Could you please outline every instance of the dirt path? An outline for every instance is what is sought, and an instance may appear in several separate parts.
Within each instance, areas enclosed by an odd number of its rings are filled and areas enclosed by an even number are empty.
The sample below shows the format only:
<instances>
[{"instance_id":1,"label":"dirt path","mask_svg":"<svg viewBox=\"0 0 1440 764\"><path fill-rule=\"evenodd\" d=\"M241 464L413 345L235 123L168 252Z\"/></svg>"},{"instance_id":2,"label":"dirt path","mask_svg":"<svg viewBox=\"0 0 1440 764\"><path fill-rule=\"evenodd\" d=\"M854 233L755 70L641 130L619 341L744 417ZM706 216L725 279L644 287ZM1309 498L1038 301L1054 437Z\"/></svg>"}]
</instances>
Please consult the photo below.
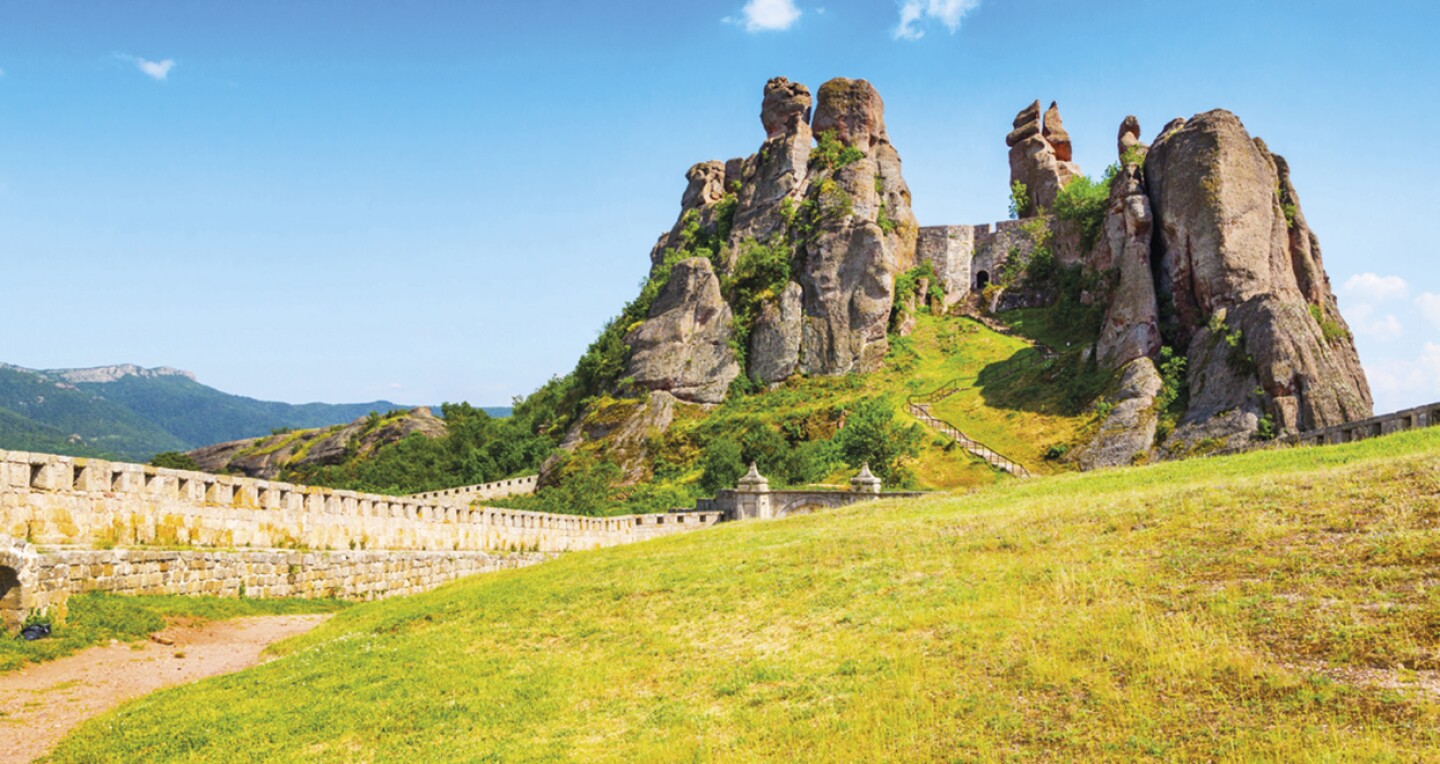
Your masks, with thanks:
<instances>
[{"instance_id":1,"label":"dirt path","mask_svg":"<svg viewBox=\"0 0 1440 764\"><path fill-rule=\"evenodd\" d=\"M36 665L0 677L0 763L29 762L49 751L63 736L80 723L126 701L163 688L236 671L265 661L261 651L269 644L312 629L330 616L322 615L257 617L172 625L147 642L93 647L71 656Z\"/></svg>"}]
</instances>

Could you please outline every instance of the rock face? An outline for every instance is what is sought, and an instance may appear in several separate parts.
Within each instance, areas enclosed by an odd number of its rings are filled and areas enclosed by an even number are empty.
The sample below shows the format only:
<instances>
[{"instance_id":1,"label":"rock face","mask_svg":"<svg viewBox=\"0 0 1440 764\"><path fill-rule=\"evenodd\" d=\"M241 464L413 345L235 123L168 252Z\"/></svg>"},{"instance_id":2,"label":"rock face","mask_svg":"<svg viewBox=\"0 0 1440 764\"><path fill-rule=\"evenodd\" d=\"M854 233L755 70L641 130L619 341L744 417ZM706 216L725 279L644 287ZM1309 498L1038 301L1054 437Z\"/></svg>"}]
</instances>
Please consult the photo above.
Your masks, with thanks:
<instances>
[{"instance_id":1,"label":"rock face","mask_svg":"<svg viewBox=\"0 0 1440 764\"><path fill-rule=\"evenodd\" d=\"M813 114L811 92L802 84L777 77L766 83L760 117L767 136L759 151L748 158L698 163L688 171L680 218L651 251L652 268L662 268L668 252L678 252L696 229L718 240L709 282L719 285L718 276L732 276L741 252L757 243L791 252L791 280L754 312L746 358L750 377L769 385L796 373L829 375L876 369L888 348L887 333L896 273L914 266L918 232L898 154L887 136L881 97L867 81L836 79L822 85ZM718 289L703 295L705 309L690 302L702 295L674 293L651 309L650 318L627 338L632 350L628 373L646 388L669 391L682 401L712 403L723 400L736 358L724 350L732 311ZM724 321L697 337L685 332L710 310L726 312ZM815 136L823 134L844 156L814 151ZM696 274L680 275L678 266L671 283L683 282ZM680 304L690 305L691 313L675 312ZM721 380L704 377L714 371Z\"/></svg>"},{"instance_id":2,"label":"rock face","mask_svg":"<svg viewBox=\"0 0 1440 764\"><path fill-rule=\"evenodd\" d=\"M651 390L667 391L680 400L698 403L718 403L724 400L728 387L741 370L730 345L732 311L721 296L719 281L708 258L695 257L676 264L653 306L648 320L625 336L625 341L632 351L626 372L639 385Z\"/></svg>"},{"instance_id":3,"label":"rock face","mask_svg":"<svg viewBox=\"0 0 1440 764\"><path fill-rule=\"evenodd\" d=\"M1099 434L1079 453L1078 462L1083 470L1128 465L1147 458L1152 450L1158 423L1158 414L1153 405L1163 386L1163 381L1153 361L1147 357L1141 357L1128 363L1122 370L1114 392L1106 397L1114 407L1101 424Z\"/></svg>"},{"instance_id":4,"label":"rock face","mask_svg":"<svg viewBox=\"0 0 1440 764\"><path fill-rule=\"evenodd\" d=\"M1175 305L1176 341L1189 360L1190 406L1173 438L1175 448L1186 448L1198 439L1217 438L1231 445L1254 434L1265 417L1281 430L1307 430L1365 418L1373 413L1370 392L1349 332L1340 316L1321 263L1318 243L1306 224L1284 160L1271 154L1263 143L1251 137L1235 115L1220 109L1171 123L1149 151L1144 171L1157 232L1159 289Z\"/></svg>"},{"instance_id":5,"label":"rock face","mask_svg":"<svg viewBox=\"0 0 1440 764\"><path fill-rule=\"evenodd\" d=\"M799 284L791 281L783 291L778 301L765 305L757 321L751 341L750 373L756 380L766 384L777 383L792 375L797 370L801 341L801 327L803 319L803 290Z\"/></svg>"},{"instance_id":6,"label":"rock face","mask_svg":"<svg viewBox=\"0 0 1440 764\"><path fill-rule=\"evenodd\" d=\"M900 158L887 138L880 95L864 80L835 79L821 87L814 122L816 133L833 132L838 140L861 151L861 157L839 167L812 163L807 201L812 204L808 222L815 233L811 239L801 243L805 258L798 280L804 291L804 318L799 363L800 371L811 374L838 374L877 369L889 346L886 335L893 299L894 276L900 271L914 266L918 228L910 208L910 192L901 175Z\"/></svg>"},{"instance_id":7,"label":"rock face","mask_svg":"<svg viewBox=\"0 0 1440 764\"><path fill-rule=\"evenodd\" d=\"M1011 184L1018 182L1024 184L1029 194L1029 208L1023 211L1022 217L1032 217L1052 207L1056 196L1070 181L1081 174L1080 168L1071 161L1072 149L1070 139L1061 122L1057 103L1052 103L1042 122L1039 100L1019 112L1013 123L1014 129L1007 137L1006 144L1010 147L1009 158Z\"/></svg>"},{"instance_id":8,"label":"rock face","mask_svg":"<svg viewBox=\"0 0 1440 764\"><path fill-rule=\"evenodd\" d=\"M1087 264L1096 272L1115 272L1116 281L1102 325L1097 345L1097 357L1106 368L1120 368L1138 358L1157 356L1161 346L1158 306L1151 263L1152 214L1141 167L1135 162L1126 162L1127 151L1138 144L1138 122L1129 116L1122 128L1121 136L1128 135L1126 127L1133 124L1137 142L1119 148L1123 166L1112 182L1103 232Z\"/></svg>"}]
</instances>

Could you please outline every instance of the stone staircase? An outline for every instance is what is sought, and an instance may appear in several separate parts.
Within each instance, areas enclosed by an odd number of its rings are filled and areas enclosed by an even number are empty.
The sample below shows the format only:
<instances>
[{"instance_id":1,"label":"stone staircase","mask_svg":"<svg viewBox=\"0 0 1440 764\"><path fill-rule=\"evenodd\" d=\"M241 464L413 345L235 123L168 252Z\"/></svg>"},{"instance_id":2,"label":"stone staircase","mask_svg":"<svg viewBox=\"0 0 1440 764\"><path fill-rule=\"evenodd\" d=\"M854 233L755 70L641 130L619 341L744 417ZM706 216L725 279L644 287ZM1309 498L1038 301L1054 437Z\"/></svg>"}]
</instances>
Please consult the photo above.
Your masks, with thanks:
<instances>
[{"instance_id":1,"label":"stone staircase","mask_svg":"<svg viewBox=\"0 0 1440 764\"><path fill-rule=\"evenodd\" d=\"M968 452L986 462L995 468L1021 479L1026 479L1032 477L1023 465L1008 458L968 436L956 426L932 414L930 410L931 405L957 392L960 388L957 383L952 382L927 394L911 397L908 402L908 409L911 414L931 428L950 438Z\"/></svg>"}]
</instances>

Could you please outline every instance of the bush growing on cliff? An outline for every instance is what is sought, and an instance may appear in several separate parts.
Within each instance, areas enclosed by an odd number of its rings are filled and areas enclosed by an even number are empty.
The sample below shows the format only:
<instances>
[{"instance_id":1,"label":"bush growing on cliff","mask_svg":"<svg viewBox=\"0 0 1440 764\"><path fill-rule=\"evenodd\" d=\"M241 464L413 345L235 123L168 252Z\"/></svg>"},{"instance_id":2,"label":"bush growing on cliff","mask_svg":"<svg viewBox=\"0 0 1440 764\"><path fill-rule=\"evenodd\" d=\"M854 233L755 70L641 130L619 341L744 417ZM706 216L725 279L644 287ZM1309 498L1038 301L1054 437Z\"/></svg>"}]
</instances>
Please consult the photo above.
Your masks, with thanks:
<instances>
[{"instance_id":1,"label":"bush growing on cliff","mask_svg":"<svg viewBox=\"0 0 1440 764\"><path fill-rule=\"evenodd\" d=\"M1011 219L1017 219L1030 215L1032 211L1028 188L1023 182L1016 180L1011 183L1009 206L1009 214Z\"/></svg>"},{"instance_id":2,"label":"bush growing on cliff","mask_svg":"<svg viewBox=\"0 0 1440 764\"><path fill-rule=\"evenodd\" d=\"M837 170L855 162L864 157L864 153L857 147L845 144L839 140L834 130L827 130L816 135L817 144L811 151L809 158L811 163L833 170Z\"/></svg>"},{"instance_id":3,"label":"bush growing on cliff","mask_svg":"<svg viewBox=\"0 0 1440 764\"><path fill-rule=\"evenodd\" d=\"M1100 182L1096 182L1087 176L1079 176L1071 180L1056 196L1053 212L1059 218L1073 223L1079 229L1082 251L1087 252L1093 248L1103 228L1110 188L1118 167L1111 165Z\"/></svg>"}]
</instances>

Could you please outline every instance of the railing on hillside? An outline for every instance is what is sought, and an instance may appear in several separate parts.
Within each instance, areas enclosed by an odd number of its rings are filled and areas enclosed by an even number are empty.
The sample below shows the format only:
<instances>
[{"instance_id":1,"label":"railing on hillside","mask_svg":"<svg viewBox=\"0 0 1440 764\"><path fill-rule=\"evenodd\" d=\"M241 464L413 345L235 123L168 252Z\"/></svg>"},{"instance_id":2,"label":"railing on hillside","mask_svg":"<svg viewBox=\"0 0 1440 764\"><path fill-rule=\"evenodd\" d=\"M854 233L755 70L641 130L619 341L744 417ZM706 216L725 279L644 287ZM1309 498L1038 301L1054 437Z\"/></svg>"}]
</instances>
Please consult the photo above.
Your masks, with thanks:
<instances>
[{"instance_id":1,"label":"railing on hillside","mask_svg":"<svg viewBox=\"0 0 1440 764\"><path fill-rule=\"evenodd\" d=\"M1032 477L1027 469L1019 463L999 453L970 437L954 425L932 414L929 406L961 390L959 384L953 381L938 389L922 395L911 396L907 403L910 413L930 427L952 439L969 453L983 460L995 468L1021 479Z\"/></svg>"}]
</instances>

